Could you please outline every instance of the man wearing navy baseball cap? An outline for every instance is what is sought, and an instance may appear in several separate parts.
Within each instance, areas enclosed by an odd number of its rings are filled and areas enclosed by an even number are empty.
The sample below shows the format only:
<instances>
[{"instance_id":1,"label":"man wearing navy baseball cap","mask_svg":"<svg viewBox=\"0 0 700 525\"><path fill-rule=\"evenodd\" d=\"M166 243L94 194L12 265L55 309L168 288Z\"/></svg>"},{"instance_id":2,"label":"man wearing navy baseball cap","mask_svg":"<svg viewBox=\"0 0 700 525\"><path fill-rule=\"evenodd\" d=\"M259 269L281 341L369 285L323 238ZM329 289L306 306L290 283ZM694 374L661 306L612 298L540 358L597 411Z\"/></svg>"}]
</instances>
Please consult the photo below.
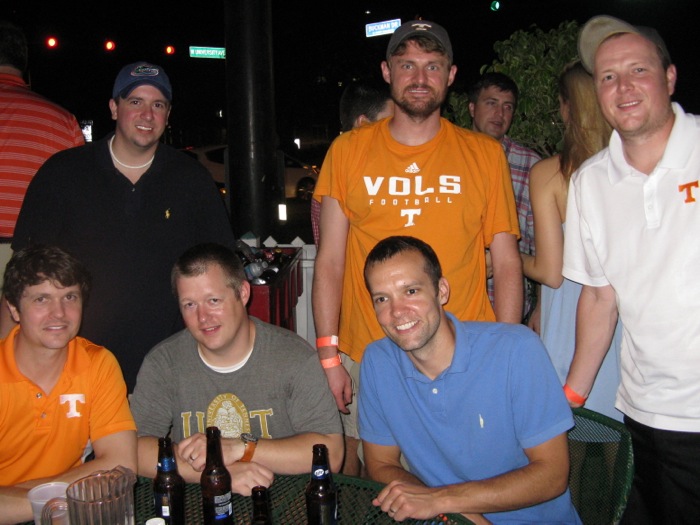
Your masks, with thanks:
<instances>
[{"instance_id":1,"label":"man wearing navy baseball cap","mask_svg":"<svg viewBox=\"0 0 700 525\"><path fill-rule=\"evenodd\" d=\"M113 99L122 98L127 98L130 93L137 87L141 85L151 85L159 89L168 101L172 102L172 89L169 78L165 72L161 67L145 62L138 62L125 66L119 73L115 81L112 95Z\"/></svg>"},{"instance_id":2,"label":"man wearing navy baseball cap","mask_svg":"<svg viewBox=\"0 0 700 525\"><path fill-rule=\"evenodd\" d=\"M211 176L201 164L161 141L171 110L173 91L169 78L161 66L142 61L122 67L115 80L109 107L116 130L102 140L52 156L38 172L31 184L19 216L13 243L15 251L33 243L59 245L84 262L93 276L93 293L84 313L81 335L111 350L121 365L129 391L133 390L142 359L150 348L182 327L178 306L170 291L170 269L181 253L192 246L204 242L216 242L233 247L234 238L224 205Z\"/></svg>"},{"instance_id":3,"label":"man wearing navy baseball cap","mask_svg":"<svg viewBox=\"0 0 700 525\"><path fill-rule=\"evenodd\" d=\"M618 316L625 330L621 350L621 381L615 401L632 436L634 456L634 481L622 524L696 524L700 515L700 284L698 239L700 235L700 117L685 112L672 98L678 74L664 41L654 29L635 25L604 14L587 21L579 35L578 47L582 63L593 74L600 110L614 129L608 147L586 161L572 177L568 195L563 276L584 285L578 302L575 353L567 379L567 394L573 407L584 403L608 348Z\"/></svg>"}]
</instances>

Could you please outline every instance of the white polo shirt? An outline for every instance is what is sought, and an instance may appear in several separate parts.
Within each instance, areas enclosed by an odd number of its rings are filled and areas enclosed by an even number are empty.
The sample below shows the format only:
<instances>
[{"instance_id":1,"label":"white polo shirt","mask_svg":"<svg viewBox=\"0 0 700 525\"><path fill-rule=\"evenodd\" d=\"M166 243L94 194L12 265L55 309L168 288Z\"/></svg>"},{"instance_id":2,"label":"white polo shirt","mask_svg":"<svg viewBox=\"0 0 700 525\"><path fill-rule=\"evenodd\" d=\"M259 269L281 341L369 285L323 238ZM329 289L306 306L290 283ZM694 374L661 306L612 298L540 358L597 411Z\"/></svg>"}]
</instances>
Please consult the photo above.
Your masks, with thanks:
<instances>
[{"instance_id":1,"label":"white polo shirt","mask_svg":"<svg viewBox=\"0 0 700 525\"><path fill-rule=\"evenodd\" d=\"M624 328L622 347L622 380L615 407L644 425L662 429L700 432L700 117L685 113L678 104L672 103L676 118L664 155L652 173L647 176L628 165L624 158L621 140L617 132L613 133L609 147L585 162L572 177L568 198L563 274L566 278L590 286L611 285L615 291L620 315Z\"/></svg>"}]
</instances>

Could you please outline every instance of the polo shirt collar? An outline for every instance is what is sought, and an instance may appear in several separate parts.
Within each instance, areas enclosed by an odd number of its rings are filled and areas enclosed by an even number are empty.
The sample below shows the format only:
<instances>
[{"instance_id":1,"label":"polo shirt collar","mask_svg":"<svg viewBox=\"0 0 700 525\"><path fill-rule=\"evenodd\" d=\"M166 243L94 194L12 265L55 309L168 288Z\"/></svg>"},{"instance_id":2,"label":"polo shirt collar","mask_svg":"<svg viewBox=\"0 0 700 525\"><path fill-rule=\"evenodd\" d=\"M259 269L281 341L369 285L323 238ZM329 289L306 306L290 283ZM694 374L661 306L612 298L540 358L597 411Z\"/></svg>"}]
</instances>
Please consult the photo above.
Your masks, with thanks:
<instances>
[{"instance_id":1,"label":"polo shirt collar","mask_svg":"<svg viewBox=\"0 0 700 525\"><path fill-rule=\"evenodd\" d=\"M96 158L100 168L111 170L116 170L109 152L109 142L116 133L112 132L104 138L99 141L94 143L98 149ZM155 154L155 157L153 162L149 168L144 174L151 172L155 169L159 169L163 162L163 143L159 141Z\"/></svg>"},{"instance_id":2,"label":"polo shirt collar","mask_svg":"<svg viewBox=\"0 0 700 525\"><path fill-rule=\"evenodd\" d=\"M504 135L501 141L500 141L505 153L507 157L511 149L514 142L512 139L511 139L506 135Z\"/></svg>"},{"instance_id":3,"label":"polo shirt collar","mask_svg":"<svg viewBox=\"0 0 700 525\"><path fill-rule=\"evenodd\" d=\"M19 382L27 379L19 372L16 363L14 353L14 340L16 335L19 330L19 326L17 324L11 331L5 339L1 341L0 352L0 381L5 382Z\"/></svg>"},{"instance_id":4,"label":"polo shirt collar","mask_svg":"<svg viewBox=\"0 0 700 525\"><path fill-rule=\"evenodd\" d=\"M440 374L434 379L437 380L448 374L455 373L461 373L467 371L470 359L471 349L469 343L469 335L464 324L457 319L452 313L446 312L447 318L453 325L455 329L455 350L453 356L452 363ZM394 348L399 354L399 364L402 375L407 379L413 379L424 383L432 382L429 378L419 371L410 359L405 351L400 348L396 344L389 340Z\"/></svg>"},{"instance_id":5,"label":"polo shirt collar","mask_svg":"<svg viewBox=\"0 0 700 525\"><path fill-rule=\"evenodd\" d=\"M696 141L698 127L695 116L690 114L686 114L680 105L674 102L672 106L675 116L675 121L663 156L659 164L659 168L670 169L683 169L688 163L693 151L697 145Z\"/></svg>"},{"instance_id":6,"label":"polo shirt collar","mask_svg":"<svg viewBox=\"0 0 700 525\"><path fill-rule=\"evenodd\" d=\"M665 170L674 169L681 169L686 166L696 144L691 138L697 133L697 127L695 116L685 113L680 104L673 102L672 107L675 116L675 120L663 155L657 166ZM627 177L639 173L628 164L624 156L621 139L617 131L613 131L609 145L610 159L615 169L608 170L609 179L611 184L617 184Z\"/></svg>"},{"instance_id":7,"label":"polo shirt collar","mask_svg":"<svg viewBox=\"0 0 700 525\"><path fill-rule=\"evenodd\" d=\"M14 353L14 340L21 327L17 324L2 342L0 349L0 381L7 382L18 382L29 381L29 379L20 372L17 366ZM77 376L89 367L90 363L90 358L85 349L77 344L77 338L73 338L68 345L68 355L60 381L67 374L71 377Z\"/></svg>"}]
</instances>

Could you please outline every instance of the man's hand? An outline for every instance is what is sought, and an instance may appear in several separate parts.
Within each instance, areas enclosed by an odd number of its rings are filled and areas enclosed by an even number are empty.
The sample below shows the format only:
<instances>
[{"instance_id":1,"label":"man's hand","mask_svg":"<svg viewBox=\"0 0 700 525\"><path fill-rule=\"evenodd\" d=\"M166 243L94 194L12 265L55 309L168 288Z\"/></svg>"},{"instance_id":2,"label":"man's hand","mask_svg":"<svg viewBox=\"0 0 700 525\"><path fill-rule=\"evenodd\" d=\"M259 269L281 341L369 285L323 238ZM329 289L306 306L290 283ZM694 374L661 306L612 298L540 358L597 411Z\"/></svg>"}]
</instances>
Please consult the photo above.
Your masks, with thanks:
<instances>
[{"instance_id":1,"label":"man's hand","mask_svg":"<svg viewBox=\"0 0 700 525\"><path fill-rule=\"evenodd\" d=\"M382 510L395 520L400 522L407 518L428 519L437 516L440 512L435 494L439 489L416 485L400 481L392 481L384 488L373 501L374 506L380 506Z\"/></svg>"},{"instance_id":2,"label":"man's hand","mask_svg":"<svg viewBox=\"0 0 700 525\"><path fill-rule=\"evenodd\" d=\"M328 382L329 386L334 397L339 411L348 415L350 412L346 405L352 402L352 379L344 366L342 365L324 369Z\"/></svg>"},{"instance_id":3,"label":"man's hand","mask_svg":"<svg viewBox=\"0 0 700 525\"><path fill-rule=\"evenodd\" d=\"M173 444L174 453L178 463L188 463L195 471L200 472L204 469L206 462L206 436L202 433L196 433L178 443Z\"/></svg>"},{"instance_id":4,"label":"man's hand","mask_svg":"<svg viewBox=\"0 0 700 525\"><path fill-rule=\"evenodd\" d=\"M177 460L189 463L195 471L200 472L204 469L206 462L207 439L205 434L201 433L196 433L180 442L174 446ZM221 438L223 464L229 467L239 461L242 457L245 451L245 445L239 438Z\"/></svg>"},{"instance_id":5,"label":"man's hand","mask_svg":"<svg viewBox=\"0 0 700 525\"><path fill-rule=\"evenodd\" d=\"M242 455L244 444L238 439L223 438L222 443L222 453L226 467L231 474L232 482L232 491L243 496L250 496L253 487L258 485L268 487L272 484L274 477L273 471L259 463L251 461L243 463L238 461ZM202 472L206 465L206 436L202 433L196 433L173 446L177 461L187 463L197 472Z\"/></svg>"},{"instance_id":6,"label":"man's hand","mask_svg":"<svg viewBox=\"0 0 700 525\"><path fill-rule=\"evenodd\" d=\"M270 487L274 479L274 473L269 469L258 463L252 461L250 462L237 462L227 467L231 475L232 483L231 489L235 493L245 496L251 496L252 488L256 486Z\"/></svg>"},{"instance_id":7,"label":"man's hand","mask_svg":"<svg viewBox=\"0 0 700 525\"><path fill-rule=\"evenodd\" d=\"M412 484L401 481L392 481L383 489L373 501L374 506L379 506L396 521L400 522L408 518L419 519L429 519L440 515L442 508L436 495L442 488L430 488L422 485ZM491 525L490 521L481 514L473 513L462 514L477 525Z\"/></svg>"}]
</instances>

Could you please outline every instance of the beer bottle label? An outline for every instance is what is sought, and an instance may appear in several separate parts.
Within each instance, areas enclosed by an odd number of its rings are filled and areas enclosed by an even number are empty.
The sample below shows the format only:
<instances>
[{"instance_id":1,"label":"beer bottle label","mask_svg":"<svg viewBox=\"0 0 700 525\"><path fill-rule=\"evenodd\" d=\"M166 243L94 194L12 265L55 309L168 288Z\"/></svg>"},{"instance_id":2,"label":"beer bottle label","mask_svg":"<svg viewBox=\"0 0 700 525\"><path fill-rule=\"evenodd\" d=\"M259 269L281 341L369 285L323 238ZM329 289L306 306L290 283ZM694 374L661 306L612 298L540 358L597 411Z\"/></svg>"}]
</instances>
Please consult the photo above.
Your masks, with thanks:
<instances>
[{"instance_id":1,"label":"beer bottle label","mask_svg":"<svg viewBox=\"0 0 700 525\"><path fill-rule=\"evenodd\" d=\"M325 467L321 466L314 465L312 469L312 475L313 479L325 479L328 477L329 473L329 469Z\"/></svg>"},{"instance_id":2,"label":"beer bottle label","mask_svg":"<svg viewBox=\"0 0 700 525\"><path fill-rule=\"evenodd\" d=\"M167 457L162 460L163 461L159 460L157 464L158 469L164 472L169 472L175 470L176 467L174 457Z\"/></svg>"},{"instance_id":3,"label":"beer bottle label","mask_svg":"<svg viewBox=\"0 0 700 525\"><path fill-rule=\"evenodd\" d=\"M162 505L161 508L160 517L167 518L169 518L171 514L170 511L170 506L168 505Z\"/></svg>"},{"instance_id":4,"label":"beer bottle label","mask_svg":"<svg viewBox=\"0 0 700 525\"><path fill-rule=\"evenodd\" d=\"M162 492L156 491L154 494L154 502L158 517L171 517L171 506L170 493L166 492ZM160 509L160 513L158 513L158 509Z\"/></svg>"},{"instance_id":5,"label":"beer bottle label","mask_svg":"<svg viewBox=\"0 0 700 525\"><path fill-rule=\"evenodd\" d=\"M232 495L230 491L225 494L214 496L214 507L215 519L222 519L232 515Z\"/></svg>"}]
</instances>

